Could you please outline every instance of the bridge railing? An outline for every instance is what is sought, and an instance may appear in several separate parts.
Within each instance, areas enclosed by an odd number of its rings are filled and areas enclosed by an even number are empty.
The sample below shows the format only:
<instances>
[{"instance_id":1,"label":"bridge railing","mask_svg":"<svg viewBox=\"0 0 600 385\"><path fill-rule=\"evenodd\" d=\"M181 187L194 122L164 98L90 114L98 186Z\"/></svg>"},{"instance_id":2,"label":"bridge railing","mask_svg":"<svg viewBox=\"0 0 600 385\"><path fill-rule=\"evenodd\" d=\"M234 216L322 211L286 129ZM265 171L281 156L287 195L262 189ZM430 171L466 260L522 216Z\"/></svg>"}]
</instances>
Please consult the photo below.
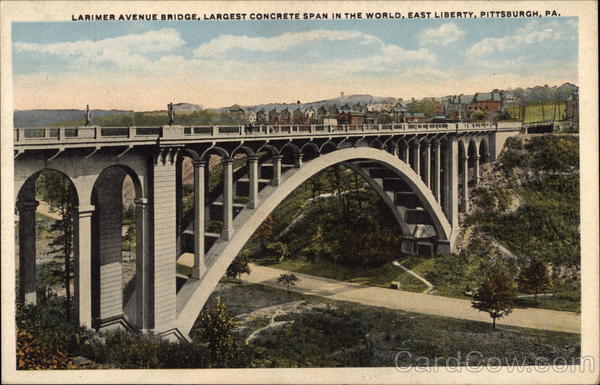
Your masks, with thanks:
<instances>
[{"instance_id":1,"label":"bridge railing","mask_svg":"<svg viewBox=\"0 0 600 385\"><path fill-rule=\"evenodd\" d=\"M304 124L260 125L255 126L233 125L211 126L152 126L108 127L89 126L77 127L51 127L15 128L14 133L14 144L31 144L60 143L72 141L101 141L105 142L118 141L155 139L161 137L167 139L175 139L187 137L202 138L242 136L240 137L273 136L291 136L311 134L318 135L329 135L333 133L392 132L427 131L454 131L512 129L520 129L520 123L502 123L480 122L458 123L416 123L354 124L337 124L333 125L317 124L310 125Z\"/></svg>"}]
</instances>

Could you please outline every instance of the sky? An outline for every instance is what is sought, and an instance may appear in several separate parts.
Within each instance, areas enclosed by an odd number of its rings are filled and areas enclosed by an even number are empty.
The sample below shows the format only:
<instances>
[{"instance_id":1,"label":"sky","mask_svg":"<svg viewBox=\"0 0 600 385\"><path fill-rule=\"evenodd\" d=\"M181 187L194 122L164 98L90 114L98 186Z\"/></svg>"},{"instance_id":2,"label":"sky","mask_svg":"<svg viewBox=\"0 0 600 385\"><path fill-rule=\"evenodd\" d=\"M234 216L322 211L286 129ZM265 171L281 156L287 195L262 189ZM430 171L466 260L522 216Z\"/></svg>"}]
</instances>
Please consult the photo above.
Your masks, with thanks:
<instances>
[{"instance_id":1,"label":"sky","mask_svg":"<svg viewBox=\"0 0 600 385\"><path fill-rule=\"evenodd\" d=\"M569 82L577 84L578 42L576 17L526 19L330 20L247 21L225 22L214 21L164 22L74 22L12 23L14 109L67 108L119 109L148 110L165 109L168 103L188 102L208 107L218 107L278 102L282 103L307 102L354 94L399 97L406 99L490 91L495 88L503 89Z\"/></svg>"}]
</instances>

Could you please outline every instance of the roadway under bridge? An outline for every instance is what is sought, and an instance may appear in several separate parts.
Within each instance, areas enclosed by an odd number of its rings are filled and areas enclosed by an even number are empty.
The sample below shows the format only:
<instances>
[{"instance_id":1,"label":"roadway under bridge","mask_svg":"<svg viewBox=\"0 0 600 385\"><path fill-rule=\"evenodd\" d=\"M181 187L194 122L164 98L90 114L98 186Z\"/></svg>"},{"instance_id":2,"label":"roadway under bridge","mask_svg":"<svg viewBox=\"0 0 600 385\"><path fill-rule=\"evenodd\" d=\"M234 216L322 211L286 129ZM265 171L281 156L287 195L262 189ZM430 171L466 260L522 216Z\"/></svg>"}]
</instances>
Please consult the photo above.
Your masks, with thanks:
<instances>
[{"instance_id":1,"label":"roadway under bridge","mask_svg":"<svg viewBox=\"0 0 600 385\"><path fill-rule=\"evenodd\" d=\"M334 164L345 164L364 178L381 197L398 221L403 254L452 253L458 230L458 212L468 212L468 187L479 183L481 164L495 160L508 137L521 133L521 123L456 123L404 124L378 125L311 125L257 126L250 132L243 126L209 126L103 127L19 128L14 131L15 167L15 193L19 227L19 300L25 303L36 303L35 181L44 170L57 170L70 181L74 194L73 213L76 312L80 325L97 329L122 328L156 333L171 339L185 340L203 306L229 265L260 224L287 195L316 173ZM123 183L127 176L134 182L136 244L135 277L123 288L122 243ZM190 158L193 166L193 207L186 211L183 206L182 164L185 158ZM214 153L222 158L222 180L211 190L208 161ZM187 256L193 260L189 274L178 278L176 270L177 260ZM223 223L221 232L207 232L207 224L215 220Z\"/></svg>"}]
</instances>

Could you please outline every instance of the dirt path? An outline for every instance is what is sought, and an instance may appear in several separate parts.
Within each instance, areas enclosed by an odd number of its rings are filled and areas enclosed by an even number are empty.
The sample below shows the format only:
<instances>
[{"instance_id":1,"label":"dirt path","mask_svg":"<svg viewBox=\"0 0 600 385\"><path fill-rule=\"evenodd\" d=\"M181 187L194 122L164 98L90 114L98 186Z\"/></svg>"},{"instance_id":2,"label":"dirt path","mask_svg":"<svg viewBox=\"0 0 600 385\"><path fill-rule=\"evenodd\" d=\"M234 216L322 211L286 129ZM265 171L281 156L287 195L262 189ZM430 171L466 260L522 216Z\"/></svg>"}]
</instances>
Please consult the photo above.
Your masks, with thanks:
<instances>
[{"instance_id":1,"label":"dirt path","mask_svg":"<svg viewBox=\"0 0 600 385\"><path fill-rule=\"evenodd\" d=\"M367 286L317 277L299 273L294 273L299 279L290 290L305 294L318 296L335 300L349 301L362 304L425 314L455 318L476 321L491 322L489 315L472 308L471 301L467 300ZM579 314L575 313L532 308L514 309L510 315L497 321L498 324L571 333L580 333L581 320ZM251 274L243 276L246 281L253 283L279 288L284 287L277 283L277 278L286 271L250 264Z\"/></svg>"},{"instance_id":2,"label":"dirt path","mask_svg":"<svg viewBox=\"0 0 600 385\"><path fill-rule=\"evenodd\" d=\"M435 289L434 285L413 271L405 267L397 260L396 260L392 262L393 265L399 267L409 274L410 274L425 284L427 287L422 293L428 294L432 293Z\"/></svg>"}]
</instances>

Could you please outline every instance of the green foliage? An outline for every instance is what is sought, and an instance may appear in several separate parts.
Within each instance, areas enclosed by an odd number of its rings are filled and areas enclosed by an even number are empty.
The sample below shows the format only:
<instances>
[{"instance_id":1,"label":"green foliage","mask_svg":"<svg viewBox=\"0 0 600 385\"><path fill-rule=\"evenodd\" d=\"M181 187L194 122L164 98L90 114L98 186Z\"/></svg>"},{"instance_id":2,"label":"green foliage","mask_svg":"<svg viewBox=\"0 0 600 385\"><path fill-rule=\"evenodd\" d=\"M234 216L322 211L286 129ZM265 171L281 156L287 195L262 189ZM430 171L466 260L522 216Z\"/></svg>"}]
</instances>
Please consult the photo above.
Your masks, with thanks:
<instances>
[{"instance_id":1,"label":"green foliage","mask_svg":"<svg viewBox=\"0 0 600 385\"><path fill-rule=\"evenodd\" d=\"M486 119L487 117L487 115L485 111L481 110L475 110L471 115L471 120L476 121L482 121Z\"/></svg>"},{"instance_id":2,"label":"green foliage","mask_svg":"<svg viewBox=\"0 0 600 385\"><path fill-rule=\"evenodd\" d=\"M535 295L535 301L537 304L537 295L549 287L550 281L548 273L548 269L545 263L539 259L532 259L527 267L524 268L519 276L519 288L526 293L530 293Z\"/></svg>"},{"instance_id":3,"label":"green foliage","mask_svg":"<svg viewBox=\"0 0 600 385\"><path fill-rule=\"evenodd\" d=\"M38 339L34 337L28 332L21 329L17 329L16 352L17 369L22 370L38 370L61 369L74 369L74 365L65 352L58 348L49 346L44 344Z\"/></svg>"},{"instance_id":4,"label":"green foliage","mask_svg":"<svg viewBox=\"0 0 600 385\"><path fill-rule=\"evenodd\" d=\"M226 276L230 278L236 278L236 276L241 284L241 274L250 274L250 269L248 265L248 261L244 258L237 257L229 266L226 272Z\"/></svg>"},{"instance_id":5,"label":"green foliage","mask_svg":"<svg viewBox=\"0 0 600 385\"><path fill-rule=\"evenodd\" d=\"M17 345L17 364L19 369L59 369L72 368L72 362L68 359L69 355L79 352L79 341L84 332L74 321L65 322L65 298L50 297L46 303L35 305L25 305L17 304L16 311Z\"/></svg>"},{"instance_id":6,"label":"green foliage","mask_svg":"<svg viewBox=\"0 0 600 385\"><path fill-rule=\"evenodd\" d=\"M493 320L493 326L495 329L495 320L511 313L517 296L516 285L511 276L501 267L496 265L484 276L473 295L472 307L488 313Z\"/></svg>"},{"instance_id":7,"label":"green foliage","mask_svg":"<svg viewBox=\"0 0 600 385\"><path fill-rule=\"evenodd\" d=\"M533 138L525 147L534 154L531 161L531 167L548 173L570 173L579 169L579 146L578 142L575 138L558 136L545 135Z\"/></svg>"},{"instance_id":8,"label":"green foliage","mask_svg":"<svg viewBox=\"0 0 600 385\"><path fill-rule=\"evenodd\" d=\"M220 297L216 297L214 303L204 309L200 316L202 338L207 341L213 362L215 367L227 367L233 361L234 355L234 337L232 331L237 323L228 313Z\"/></svg>"},{"instance_id":9,"label":"green foliage","mask_svg":"<svg viewBox=\"0 0 600 385\"><path fill-rule=\"evenodd\" d=\"M153 335L142 335L130 334L120 331L106 333L103 341L99 339L92 339L82 347L82 354L98 363L107 365L114 368L131 369L184 368L196 368L209 366L210 362L209 352L207 348L201 344L184 342L172 343Z\"/></svg>"},{"instance_id":10,"label":"green foliage","mask_svg":"<svg viewBox=\"0 0 600 385\"><path fill-rule=\"evenodd\" d=\"M168 123L167 111L156 111L154 112L136 112L132 114L111 115L111 116L93 118L92 124L105 127L116 126L160 126ZM236 120L229 112L219 112L212 110L204 110L200 111L194 111L190 113L175 112L175 119L177 124L188 125L223 125L240 124L240 121ZM66 123L79 124L83 124L83 121L76 121L72 122L66 122L60 123L64 126Z\"/></svg>"},{"instance_id":11,"label":"green foliage","mask_svg":"<svg viewBox=\"0 0 600 385\"><path fill-rule=\"evenodd\" d=\"M580 265L579 164L578 139L574 137L549 135L541 135L532 138L524 144L521 138L514 137L507 140L505 149L498 162L499 169L510 177L501 183L485 188L480 188L475 191L474 198L479 208L470 215L467 221L470 225L476 225L485 233L497 239L514 253L527 258L537 258L555 268L562 266L576 266ZM501 209L507 206L509 197L516 195L521 199L519 207L513 212L505 212Z\"/></svg>"},{"instance_id":12,"label":"green foliage","mask_svg":"<svg viewBox=\"0 0 600 385\"><path fill-rule=\"evenodd\" d=\"M59 279L58 270L54 269L52 274L48 274L44 277L46 286L53 286L62 281L62 284L65 289L66 297L65 306L67 319L70 319L71 295L71 281L73 274L72 266L73 264L73 246L74 238L73 228L74 206L76 202L76 193L70 181L62 174L55 171L49 170L40 174L36 182L37 192L41 199L48 203L50 207L50 211L58 214L60 218L52 223L49 229L50 249L49 254L54 256L55 260L64 264L63 276Z\"/></svg>"},{"instance_id":13,"label":"green foliage","mask_svg":"<svg viewBox=\"0 0 600 385\"><path fill-rule=\"evenodd\" d=\"M278 277L277 282L282 284L286 286L287 288L288 293L290 292L290 288L291 286L295 286L295 282L299 280L299 279L295 274L291 273L289 274L281 274L279 278Z\"/></svg>"},{"instance_id":14,"label":"green foliage","mask_svg":"<svg viewBox=\"0 0 600 385\"><path fill-rule=\"evenodd\" d=\"M215 233L220 233L223 229L224 224L223 223L222 221L210 221L207 226L206 228L206 232Z\"/></svg>"}]
</instances>

